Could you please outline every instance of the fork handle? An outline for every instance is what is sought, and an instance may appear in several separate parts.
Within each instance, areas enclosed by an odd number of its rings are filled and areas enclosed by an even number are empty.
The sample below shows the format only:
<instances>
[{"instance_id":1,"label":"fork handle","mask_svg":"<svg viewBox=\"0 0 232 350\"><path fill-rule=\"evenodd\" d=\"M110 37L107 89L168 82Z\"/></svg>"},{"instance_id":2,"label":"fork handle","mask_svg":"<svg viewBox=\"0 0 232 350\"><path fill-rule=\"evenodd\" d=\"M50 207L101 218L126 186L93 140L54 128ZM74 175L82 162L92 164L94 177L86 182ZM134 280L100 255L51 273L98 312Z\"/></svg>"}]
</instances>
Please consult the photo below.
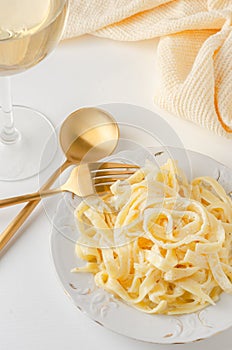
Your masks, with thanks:
<instances>
[{"instance_id":1,"label":"fork handle","mask_svg":"<svg viewBox=\"0 0 232 350\"><path fill-rule=\"evenodd\" d=\"M60 188L58 188L56 189L46 190L41 192L37 192L29 194L22 195L0 200L0 208L1 208L22 203L27 202L43 199L42 198L48 197L52 195L57 194L63 191L65 191Z\"/></svg>"},{"instance_id":2,"label":"fork handle","mask_svg":"<svg viewBox=\"0 0 232 350\"><path fill-rule=\"evenodd\" d=\"M28 203L11 222L5 230L1 233L0 238L0 252L12 238L18 230L23 224L33 211L39 203L40 199ZM61 167L57 169L54 173L41 188L40 191L48 189L55 181L63 171L71 165L70 161L66 161Z\"/></svg>"}]
</instances>

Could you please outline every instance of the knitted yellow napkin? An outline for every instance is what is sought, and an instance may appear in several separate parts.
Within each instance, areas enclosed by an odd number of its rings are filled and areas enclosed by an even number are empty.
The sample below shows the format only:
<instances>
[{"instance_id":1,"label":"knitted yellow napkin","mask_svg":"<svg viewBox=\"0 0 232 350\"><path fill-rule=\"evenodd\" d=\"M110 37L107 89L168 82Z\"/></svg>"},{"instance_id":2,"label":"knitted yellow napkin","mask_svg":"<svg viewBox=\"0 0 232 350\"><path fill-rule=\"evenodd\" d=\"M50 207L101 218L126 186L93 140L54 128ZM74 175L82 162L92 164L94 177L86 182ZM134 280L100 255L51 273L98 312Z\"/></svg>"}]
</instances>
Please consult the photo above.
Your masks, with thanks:
<instances>
[{"instance_id":1,"label":"knitted yellow napkin","mask_svg":"<svg viewBox=\"0 0 232 350\"><path fill-rule=\"evenodd\" d=\"M228 137L232 137L232 0L71 0L70 13L64 39L88 33L117 40L131 41L148 39L156 37L160 37L158 48L158 62L160 73L160 85L155 94L155 103L160 107L175 115L199 124L217 133Z\"/></svg>"}]
</instances>

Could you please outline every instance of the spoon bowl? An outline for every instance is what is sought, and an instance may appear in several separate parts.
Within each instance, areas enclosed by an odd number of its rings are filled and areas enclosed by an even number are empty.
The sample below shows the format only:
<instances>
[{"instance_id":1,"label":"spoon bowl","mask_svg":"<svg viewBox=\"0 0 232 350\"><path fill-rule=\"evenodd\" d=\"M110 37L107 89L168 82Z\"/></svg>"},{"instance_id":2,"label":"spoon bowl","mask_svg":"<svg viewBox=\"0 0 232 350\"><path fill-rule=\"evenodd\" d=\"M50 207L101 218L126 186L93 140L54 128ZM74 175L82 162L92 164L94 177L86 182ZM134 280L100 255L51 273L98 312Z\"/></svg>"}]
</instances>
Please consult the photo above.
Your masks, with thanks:
<instances>
[{"instance_id":1,"label":"spoon bowl","mask_svg":"<svg viewBox=\"0 0 232 350\"><path fill-rule=\"evenodd\" d=\"M60 130L60 145L67 159L74 164L80 163L80 161L85 162L93 162L112 154L117 145L119 136L119 129L117 124L111 115L105 111L97 108L82 108L72 113L64 122Z\"/></svg>"}]
</instances>

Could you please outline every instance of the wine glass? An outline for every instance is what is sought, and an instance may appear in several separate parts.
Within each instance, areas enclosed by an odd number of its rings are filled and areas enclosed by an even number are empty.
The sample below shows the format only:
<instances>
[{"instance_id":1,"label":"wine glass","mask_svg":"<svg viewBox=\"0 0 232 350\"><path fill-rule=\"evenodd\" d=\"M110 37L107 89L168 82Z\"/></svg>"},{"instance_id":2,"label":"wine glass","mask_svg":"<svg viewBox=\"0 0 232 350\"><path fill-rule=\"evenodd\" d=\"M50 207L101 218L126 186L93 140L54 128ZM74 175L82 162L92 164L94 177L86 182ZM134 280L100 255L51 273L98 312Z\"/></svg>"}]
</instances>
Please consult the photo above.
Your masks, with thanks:
<instances>
[{"instance_id":1,"label":"wine glass","mask_svg":"<svg viewBox=\"0 0 232 350\"><path fill-rule=\"evenodd\" d=\"M68 0L0 0L0 81L2 81L2 90L1 94L2 102L2 107L0 111L1 128L0 133L0 180L12 181L24 179L32 176L38 173L41 169L40 160L44 145L46 141L54 131L53 126L43 114L30 108L22 106L13 106L11 101L10 80L9 76L23 71L35 65L45 58L54 48L60 39L64 27L68 9ZM43 165L43 169L50 163L54 155L54 144L53 144Z\"/></svg>"}]
</instances>

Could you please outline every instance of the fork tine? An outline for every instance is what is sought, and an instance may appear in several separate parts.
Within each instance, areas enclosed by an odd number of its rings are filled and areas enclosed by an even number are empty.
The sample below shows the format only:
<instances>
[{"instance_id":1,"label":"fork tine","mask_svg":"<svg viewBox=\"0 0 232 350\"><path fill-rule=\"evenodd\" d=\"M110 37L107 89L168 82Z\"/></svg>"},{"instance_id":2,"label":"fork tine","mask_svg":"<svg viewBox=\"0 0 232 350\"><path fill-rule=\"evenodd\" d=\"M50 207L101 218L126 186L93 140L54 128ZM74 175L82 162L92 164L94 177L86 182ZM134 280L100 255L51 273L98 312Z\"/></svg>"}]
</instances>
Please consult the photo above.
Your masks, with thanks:
<instances>
[{"instance_id":1,"label":"fork tine","mask_svg":"<svg viewBox=\"0 0 232 350\"><path fill-rule=\"evenodd\" d=\"M102 195L103 194L111 192L110 189L110 187L113 183L114 182L107 184L99 184L95 186L95 188L97 193Z\"/></svg>"},{"instance_id":2,"label":"fork tine","mask_svg":"<svg viewBox=\"0 0 232 350\"><path fill-rule=\"evenodd\" d=\"M126 175L119 177L110 177L112 176L106 177L98 177L92 180L94 180L94 185L102 184L107 183L107 184L113 181L114 182L118 181L119 180L124 180L128 179L128 176L124 176ZM113 174L108 174L111 175Z\"/></svg>"},{"instance_id":3,"label":"fork tine","mask_svg":"<svg viewBox=\"0 0 232 350\"><path fill-rule=\"evenodd\" d=\"M110 186L114 183L120 179L116 178L108 178L107 181L103 182L99 182L93 185L95 186L95 187L107 185L108 187L108 185Z\"/></svg>"},{"instance_id":4,"label":"fork tine","mask_svg":"<svg viewBox=\"0 0 232 350\"><path fill-rule=\"evenodd\" d=\"M107 163L93 163L89 164L89 168L91 172L91 173L103 171L107 169L109 170L120 169L138 169L139 167L139 166L131 164L114 163L110 162L105 162Z\"/></svg>"},{"instance_id":5,"label":"fork tine","mask_svg":"<svg viewBox=\"0 0 232 350\"><path fill-rule=\"evenodd\" d=\"M127 176L131 175L135 173L135 170L128 170L116 171L106 170L108 171L104 171L96 172L94 176L93 174L93 180L103 178L110 176L119 176L125 177L123 176L129 177Z\"/></svg>"}]
</instances>

